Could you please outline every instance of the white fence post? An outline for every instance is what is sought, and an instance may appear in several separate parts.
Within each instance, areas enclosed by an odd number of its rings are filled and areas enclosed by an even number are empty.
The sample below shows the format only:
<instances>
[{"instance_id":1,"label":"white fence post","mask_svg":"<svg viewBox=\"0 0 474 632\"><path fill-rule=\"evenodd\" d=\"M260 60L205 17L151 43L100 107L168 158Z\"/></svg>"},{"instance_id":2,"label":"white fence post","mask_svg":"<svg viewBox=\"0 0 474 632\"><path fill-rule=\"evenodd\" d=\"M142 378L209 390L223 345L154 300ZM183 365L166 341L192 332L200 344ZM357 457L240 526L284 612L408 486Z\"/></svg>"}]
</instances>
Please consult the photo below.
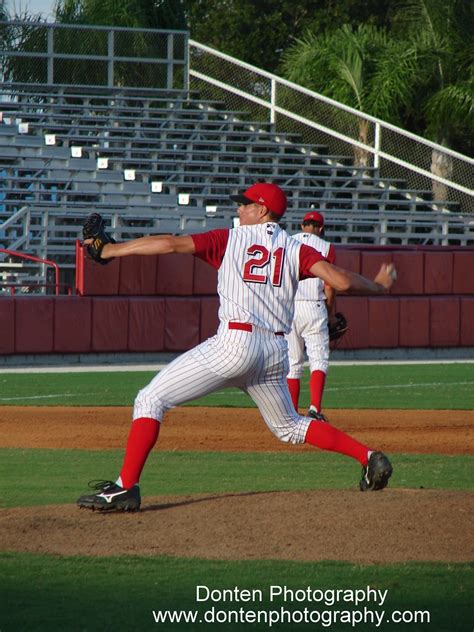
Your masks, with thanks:
<instances>
[{"instance_id":1,"label":"white fence post","mask_svg":"<svg viewBox=\"0 0 474 632\"><path fill-rule=\"evenodd\" d=\"M380 157L381 135L381 126L379 122L375 122L375 130L374 147L375 151L374 156L374 166L377 170L380 166Z\"/></svg>"},{"instance_id":2,"label":"white fence post","mask_svg":"<svg viewBox=\"0 0 474 632\"><path fill-rule=\"evenodd\" d=\"M271 100L270 117L270 121L273 125L276 121L276 112L275 108L276 104L276 91L277 89L276 82L275 78L271 78Z\"/></svg>"}]
</instances>

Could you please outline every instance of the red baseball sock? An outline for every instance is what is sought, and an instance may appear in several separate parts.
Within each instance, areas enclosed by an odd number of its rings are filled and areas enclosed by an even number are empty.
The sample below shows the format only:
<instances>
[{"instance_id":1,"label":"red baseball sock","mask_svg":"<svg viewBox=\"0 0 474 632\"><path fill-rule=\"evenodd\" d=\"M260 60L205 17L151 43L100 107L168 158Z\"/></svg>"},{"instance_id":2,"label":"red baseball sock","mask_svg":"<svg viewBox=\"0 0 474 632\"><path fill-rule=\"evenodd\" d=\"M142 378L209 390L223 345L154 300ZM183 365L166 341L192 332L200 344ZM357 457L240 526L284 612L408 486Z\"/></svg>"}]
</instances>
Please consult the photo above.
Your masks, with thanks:
<instances>
[{"instance_id":1,"label":"red baseball sock","mask_svg":"<svg viewBox=\"0 0 474 632\"><path fill-rule=\"evenodd\" d=\"M338 429L325 422L314 421L309 425L305 439L305 442L324 450L337 452L351 457L357 460L365 467L368 462L368 454L369 448Z\"/></svg>"},{"instance_id":2,"label":"red baseball sock","mask_svg":"<svg viewBox=\"0 0 474 632\"><path fill-rule=\"evenodd\" d=\"M287 378L287 382L291 397L295 410L298 411L298 406L300 391L300 379Z\"/></svg>"},{"instance_id":3,"label":"red baseball sock","mask_svg":"<svg viewBox=\"0 0 474 632\"><path fill-rule=\"evenodd\" d=\"M149 453L155 444L158 438L160 427L160 422L150 418L138 418L133 421L128 438L124 460L120 476L123 487L128 489L134 486L139 481L141 473Z\"/></svg>"},{"instance_id":4,"label":"red baseball sock","mask_svg":"<svg viewBox=\"0 0 474 632\"><path fill-rule=\"evenodd\" d=\"M311 372L309 384L310 392L310 404L316 408L318 412L321 412L321 405L324 387L325 385L326 375L323 371L317 370L312 372Z\"/></svg>"}]
</instances>

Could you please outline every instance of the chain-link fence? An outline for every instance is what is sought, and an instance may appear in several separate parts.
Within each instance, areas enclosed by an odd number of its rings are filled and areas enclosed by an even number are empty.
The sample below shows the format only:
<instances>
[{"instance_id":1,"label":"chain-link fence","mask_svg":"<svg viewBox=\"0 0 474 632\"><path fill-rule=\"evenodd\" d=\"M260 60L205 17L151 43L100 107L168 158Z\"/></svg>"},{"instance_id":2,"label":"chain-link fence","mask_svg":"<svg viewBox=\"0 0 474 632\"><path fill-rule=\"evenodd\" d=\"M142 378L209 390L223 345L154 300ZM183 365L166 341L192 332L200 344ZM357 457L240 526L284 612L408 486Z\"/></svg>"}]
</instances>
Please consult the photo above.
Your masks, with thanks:
<instances>
[{"instance_id":1,"label":"chain-link fence","mask_svg":"<svg viewBox=\"0 0 474 632\"><path fill-rule=\"evenodd\" d=\"M135 29L11 21L0 24L0 70L3 83L90 86L184 90L187 84L188 32L182 31Z\"/></svg>"},{"instance_id":2,"label":"chain-link fence","mask_svg":"<svg viewBox=\"0 0 474 632\"><path fill-rule=\"evenodd\" d=\"M470 213L474 212L474 193L472 186L474 171L474 160L428 141L303 88L190 40L190 87L197 90L207 98L222 100L229 109L244 110L256 121L273 123L278 133L298 134L301 145L313 145L314 153L335 157L343 164L350 162L370 176L377 172L382 178L398 182L409 192L420 190L431 203L432 211L449 210Z\"/></svg>"}]
</instances>

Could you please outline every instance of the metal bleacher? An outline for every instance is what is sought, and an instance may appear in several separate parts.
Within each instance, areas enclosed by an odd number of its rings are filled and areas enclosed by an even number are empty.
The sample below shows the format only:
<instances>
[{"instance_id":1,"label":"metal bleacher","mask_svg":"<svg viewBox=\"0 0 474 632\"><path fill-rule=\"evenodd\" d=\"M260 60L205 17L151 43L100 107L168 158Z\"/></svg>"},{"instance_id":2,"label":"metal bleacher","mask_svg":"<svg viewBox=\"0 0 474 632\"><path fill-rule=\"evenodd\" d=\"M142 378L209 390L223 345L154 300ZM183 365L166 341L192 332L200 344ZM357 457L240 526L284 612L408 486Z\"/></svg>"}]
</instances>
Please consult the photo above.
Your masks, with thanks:
<instances>
[{"instance_id":1,"label":"metal bleacher","mask_svg":"<svg viewBox=\"0 0 474 632\"><path fill-rule=\"evenodd\" d=\"M285 220L288 232L298 231L302 215L313 207L325 212L328 239L341 243L473 245L474 233L471 216L462 214L456 202L434 202L431 191L410 189L403 180L382 178L377 167L354 166L351 156L331 154L326 146L304 143L297 134L277 132L273 123L253 120L246 110L232 110L219 101L200 98L199 94L185 90L88 87L4 84L0 92L0 247L33 253L40 258L54 260L67 270L74 268L74 240L80 238L83 221L90 212L99 211L110 223L115 237L119 239L150 233L187 233L232 226L236 207L228 198L258 179L278 182L289 195L289 208Z\"/></svg>"}]
</instances>

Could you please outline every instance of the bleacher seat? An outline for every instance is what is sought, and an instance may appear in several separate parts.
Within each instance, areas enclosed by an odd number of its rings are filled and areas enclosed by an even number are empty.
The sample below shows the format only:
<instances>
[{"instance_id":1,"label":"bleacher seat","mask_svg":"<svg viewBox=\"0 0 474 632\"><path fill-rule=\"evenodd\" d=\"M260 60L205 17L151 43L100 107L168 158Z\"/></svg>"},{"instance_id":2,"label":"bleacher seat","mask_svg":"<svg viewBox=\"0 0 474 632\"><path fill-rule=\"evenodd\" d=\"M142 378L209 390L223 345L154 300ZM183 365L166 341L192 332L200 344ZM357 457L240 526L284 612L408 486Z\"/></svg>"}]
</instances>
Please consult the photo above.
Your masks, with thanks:
<instances>
[{"instance_id":1,"label":"bleacher seat","mask_svg":"<svg viewBox=\"0 0 474 632\"><path fill-rule=\"evenodd\" d=\"M228 196L260 179L276 181L288 192L290 206L285 220L288 232L298 231L302 215L313 206L326 213L327 237L339 243L452 243L473 244L473 228L457 214L454 202L434 203L430 192L415 190L399 180L384 180L376 167L355 167L350 156L329 154L325 146L304 144L295 134L278 134L271 123L254 121L246 112L229 110L217 101L201 100L197 94L84 88L67 89L60 86L19 87L3 85L0 106L0 230L5 219L18 215L3 231L3 242L18 241L22 230L30 231L25 240L44 257L58 260L64 267L74 267L74 241L80 234L82 219L96 209L112 222L115 235L139 235L141 231L184 233L232 225L235 209Z\"/></svg>"}]
</instances>

